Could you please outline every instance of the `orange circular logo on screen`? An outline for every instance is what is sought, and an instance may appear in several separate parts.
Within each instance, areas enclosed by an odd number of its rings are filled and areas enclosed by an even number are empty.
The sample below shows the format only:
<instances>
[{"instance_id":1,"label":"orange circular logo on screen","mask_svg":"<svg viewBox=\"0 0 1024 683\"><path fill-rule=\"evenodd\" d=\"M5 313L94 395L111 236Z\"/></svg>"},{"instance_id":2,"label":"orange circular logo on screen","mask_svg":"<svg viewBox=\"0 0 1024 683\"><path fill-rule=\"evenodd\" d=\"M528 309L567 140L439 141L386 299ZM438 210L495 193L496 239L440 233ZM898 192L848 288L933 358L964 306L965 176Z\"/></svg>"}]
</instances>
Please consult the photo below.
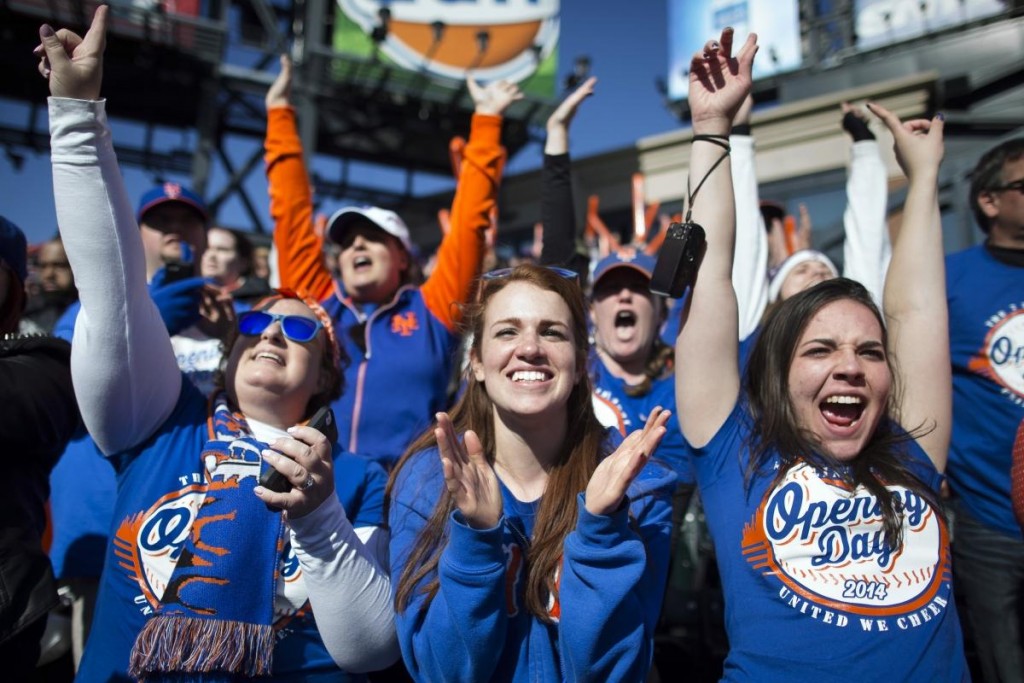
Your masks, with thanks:
<instances>
[{"instance_id":1,"label":"orange circular logo on screen","mask_svg":"<svg viewBox=\"0 0 1024 683\"><path fill-rule=\"evenodd\" d=\"M425 70L440 76L462 79L470 69L476 78L483 80L505 79L518 82L530 76L538 66L556 47L559 30L559 0L393 0L387 3L376 0L338 0L340 9L368 35L381 23L379 12L385 6L390 12L387 35L381 45L382 52L399 65L412 70ZM487 37L482 41L479 36L485 32Z\"/></svg>"}]
</instances>

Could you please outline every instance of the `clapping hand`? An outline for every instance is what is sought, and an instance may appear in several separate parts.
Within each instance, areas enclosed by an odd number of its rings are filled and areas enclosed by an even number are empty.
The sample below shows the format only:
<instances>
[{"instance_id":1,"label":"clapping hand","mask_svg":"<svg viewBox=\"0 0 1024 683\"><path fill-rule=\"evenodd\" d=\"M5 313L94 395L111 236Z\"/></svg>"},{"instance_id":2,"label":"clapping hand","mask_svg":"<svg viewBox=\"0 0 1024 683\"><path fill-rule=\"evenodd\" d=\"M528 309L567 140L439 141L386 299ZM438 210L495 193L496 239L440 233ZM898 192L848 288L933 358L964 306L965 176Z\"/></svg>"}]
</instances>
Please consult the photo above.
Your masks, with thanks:
<instances>
[{"instance_id":1,"label":"clapping hand","mask_svg":"<svg viewBox=\"0 0 1024 683\"><path fill-rule=\"evenodd\" d=\"M487 529L495 527L502 517L503 504L498 479L492 466L487 462L480 439L474 431L466 431L463 441L459 440L448 413L437 413L437 426L434 431L442 464L445 485L467 524L474 529Z\"/></svg>"},{"instance_id":2,"label":"clapping hand","mask_svg":"<svg viewBox=\"0 0 1024 683\"><path fill-rule=\"evenodd\" d=\"M643 428L633 431L622 443L617 450L602 461L595 470L587 486L585 497L585 506L590 513L596 515L608 515L619 507L628 488L647 462L656 449L667 430L665 426L672 412L657 406L649 416Z\"/></svg>"}]
</instances>

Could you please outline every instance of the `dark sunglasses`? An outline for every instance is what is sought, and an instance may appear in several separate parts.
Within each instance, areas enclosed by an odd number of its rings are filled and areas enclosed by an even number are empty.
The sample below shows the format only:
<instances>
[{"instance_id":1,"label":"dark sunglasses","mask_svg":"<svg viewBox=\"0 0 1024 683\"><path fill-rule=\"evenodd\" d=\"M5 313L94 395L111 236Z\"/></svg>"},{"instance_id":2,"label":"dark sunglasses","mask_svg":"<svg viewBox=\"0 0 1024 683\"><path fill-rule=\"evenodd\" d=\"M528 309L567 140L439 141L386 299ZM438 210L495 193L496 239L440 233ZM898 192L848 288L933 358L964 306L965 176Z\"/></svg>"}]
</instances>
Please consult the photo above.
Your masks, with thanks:
<instances>
[{"instance_id":1,"label":"dark sunglasses","mask_svg":"<svg viewBox=\"0 0 1024 683\"><path fill-rule=\"evenodd\" d=\"M565 279L579 283L579 279L578 274L573 270L556 266L542 266L546 269ZM514 268L501 268L484 273L480 276L481 280L487 281L500 279L508 277L513 273Z\"/></svg>"},{"instance_id":2,"label":"dark sunglasses","mask_svg":"<svg viewBox=\"0 0 1024 683\"><path fill-rule=\"evenodd\" d=\"M286 339L300 343L307 343L314 339L317 333L324 325L319 321L298 315L275 314L261 311L249 311L240 315L238 319L238 329L240 334L248 336L254 336L262 334L272 323L279 322L282 332Z\"/></svg>"},{"instance_id":3,"label":"dark sunglasses","mask_svg":"<svg viewBox=\"0 0 1024 683\"><path fill-rule=\"evenodd\" d=\"M1014 191L1024 193L1024 179L1020 179L1008 183L1004 185L993 188L989 191L993 192Z\"/></svg>"}]
</instances>

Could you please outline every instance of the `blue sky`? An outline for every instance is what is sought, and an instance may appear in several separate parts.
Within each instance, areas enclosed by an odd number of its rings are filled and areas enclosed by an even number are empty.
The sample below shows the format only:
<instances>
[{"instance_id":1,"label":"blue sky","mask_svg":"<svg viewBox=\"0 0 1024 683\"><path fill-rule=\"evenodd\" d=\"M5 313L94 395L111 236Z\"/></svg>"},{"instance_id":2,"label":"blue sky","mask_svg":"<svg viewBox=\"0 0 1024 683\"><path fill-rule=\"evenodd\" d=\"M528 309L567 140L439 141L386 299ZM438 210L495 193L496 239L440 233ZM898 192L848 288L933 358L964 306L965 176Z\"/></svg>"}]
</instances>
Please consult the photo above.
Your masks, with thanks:
<instances>
[{"instance_id":1,"label":"blue sky","mask_svg":"<svg viewBox=\"0 0 1024 683\"><path fill-rule=\"evenodd\" d=\"M674 129L679 125L666 109L654 81L667 75L669 61L667 15L667 0L641 0L627 4L619 0L561 0L560 74L568 73L577 55L588 55L592 62L592 73L599 77L596 95L586 102L574 123L572 133L572 152L576 158L629 145L641 137ZM19 152L26 157L20 173L5 156L0 156L0 213L22 226L32 243L45 240L56 231L48 153ZM137 197L152 185L153 176L139 169L123 168L130 195ZM508 173L534 168L540 165L540 147L535 144L523 150L510 164ZM248 221L236 199L227 203L217 218L226 225L245 227ZM28 109L0 99L0 118L5 121L24 121ZM258 208L266 214L266 196L259 173L247 185ZM189 140L189 134L171 133L158 138L159 144L177 148ZM115 140L142 135L139 127L117 126L114 130ZM41 91L46 86L33 69L18 77L38 79ZM211 189L219 189L223 181L214 176ZM172 178L187 183L189 178Z\"/></svg>"}]
</instances>

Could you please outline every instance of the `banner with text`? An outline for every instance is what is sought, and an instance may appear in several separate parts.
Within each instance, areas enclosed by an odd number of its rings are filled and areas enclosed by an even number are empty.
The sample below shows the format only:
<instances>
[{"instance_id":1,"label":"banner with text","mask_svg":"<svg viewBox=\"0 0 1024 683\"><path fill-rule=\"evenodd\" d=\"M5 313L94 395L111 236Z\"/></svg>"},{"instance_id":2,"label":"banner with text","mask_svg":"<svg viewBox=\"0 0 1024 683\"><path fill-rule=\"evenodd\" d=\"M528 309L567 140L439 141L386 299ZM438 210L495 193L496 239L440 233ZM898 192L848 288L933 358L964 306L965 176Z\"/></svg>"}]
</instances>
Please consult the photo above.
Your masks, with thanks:
<instances>
[{"instance_id":1,"label":"banner with text","mask_svg":"<svg viewBox=\"0 0 1024 683\"><path fill-rule=\"evenodd\" d=\"M998 14L1006 10L1008 3L1004 0L930 0L924 3L917 0L854 0L855 28L858 49L869 49L923 35L930 32Z\"/></svg>"}]
</instances>

